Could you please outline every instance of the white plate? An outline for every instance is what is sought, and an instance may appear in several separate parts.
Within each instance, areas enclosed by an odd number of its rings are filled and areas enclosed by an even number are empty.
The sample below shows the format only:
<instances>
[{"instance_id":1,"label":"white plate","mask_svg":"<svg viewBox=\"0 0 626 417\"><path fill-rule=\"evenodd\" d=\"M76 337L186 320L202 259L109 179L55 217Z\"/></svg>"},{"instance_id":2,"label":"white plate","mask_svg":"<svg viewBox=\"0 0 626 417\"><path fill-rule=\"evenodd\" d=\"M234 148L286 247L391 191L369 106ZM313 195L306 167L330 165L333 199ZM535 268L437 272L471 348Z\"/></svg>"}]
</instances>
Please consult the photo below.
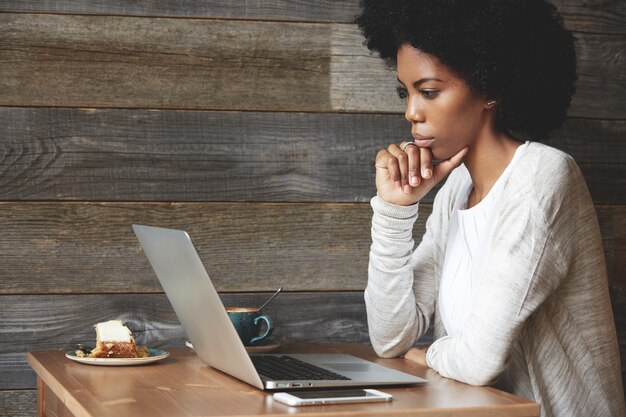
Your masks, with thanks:
<instances>
[{"instance_id":1,"label":"white plate","mask_svg":"<svg viewBox=\"0 0 626 417\"><path fill-rule=\"evenodd\" d=\"M148 357L138 358L98 358L82 357L76 356L76 351L74 350L67 352L65 356L69 359L80 363L92 365L113 366L120 366L139 365L151 363L167 358L170 354L166 351L158 349L148 349L149 355Z\"/></svg>"}]
</instances>

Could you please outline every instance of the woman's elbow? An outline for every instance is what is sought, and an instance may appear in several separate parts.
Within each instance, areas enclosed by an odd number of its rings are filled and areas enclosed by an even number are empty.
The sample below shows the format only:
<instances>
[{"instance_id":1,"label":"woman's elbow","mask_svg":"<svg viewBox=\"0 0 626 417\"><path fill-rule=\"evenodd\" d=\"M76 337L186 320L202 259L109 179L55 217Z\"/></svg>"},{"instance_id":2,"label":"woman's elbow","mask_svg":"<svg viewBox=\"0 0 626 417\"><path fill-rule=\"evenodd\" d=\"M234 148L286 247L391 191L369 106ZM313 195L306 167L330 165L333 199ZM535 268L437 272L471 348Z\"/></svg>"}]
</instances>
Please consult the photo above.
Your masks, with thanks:
<instances>
[{"instance_id":1,"label":"woman's elbow","mask_svg":"<svg viewBox=\"0 0 626 417\"><path fill-rule=\"evenodd\" d=\"M480 372L479 373L473 374L461 381L474 386L487 386L493 384L498 378L499 374L496 374Z\"/></svg>"},{"instance_id":2,"label":"woman's elbow","mask_svg":"<svg viewBox=\"0 0 626 417\"><path fill-rule=\"evenodd\" d=\"M508 361L493 351L489 354L470 350L447 349L442 350L436 341L429 350L427 357L428 365L443 376L452 379L474 386L482 386L494 384L505 369ZM445 342L453 342L450 338Z\"/></svg>"},{"instance_id":3,"label":"woman's elbow","mask_svg":"<svg viewBox=\"0 0 626 417\"><path fill-rule=\"evenodd\" d=\"M493 357L482 361L476 361L469 371L464 376L461 381L474 386L484 386L491 385L496 382L506 367L506 362Z\"/></svg>"},{"instance_id":4,"label":"woman's elbow","mask_svg":"<svg viewBox=\"0 0 626 417\"><path fill-rule=\"evenodd\" d=\"M378 341L377 342L374 338L370 338L374 350L377 355L382 358L393 358L398 357L403 355L410 349L411 345L405 346L406 343L382 343Z\"/></svg>"}]
</instances>

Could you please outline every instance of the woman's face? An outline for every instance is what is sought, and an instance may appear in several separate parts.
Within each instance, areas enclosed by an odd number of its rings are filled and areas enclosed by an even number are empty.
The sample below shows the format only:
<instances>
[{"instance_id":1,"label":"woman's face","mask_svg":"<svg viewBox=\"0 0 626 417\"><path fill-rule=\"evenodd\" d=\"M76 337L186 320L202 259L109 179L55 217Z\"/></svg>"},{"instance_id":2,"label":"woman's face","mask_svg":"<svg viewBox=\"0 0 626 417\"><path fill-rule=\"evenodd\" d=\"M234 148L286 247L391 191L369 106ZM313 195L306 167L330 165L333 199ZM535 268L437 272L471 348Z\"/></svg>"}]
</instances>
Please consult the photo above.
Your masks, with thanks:
<instances>
[{"instance_id":1,"label":"woman's face","mask_svg":"<svg viewBox=\"0 0 626 417\"><path fill-rule=\"evenodd\" d=\"M485 99L471 92L466 82L451 71L435 57L405 44L400 47L397 54L397 72L399 84L398 91L399 97L408 99L405 116L411 124L412 134L418 147L430 148L435 159L447 159L466 146L472 146L480 134L490 121Z\"/></svg>"}]
</instances>

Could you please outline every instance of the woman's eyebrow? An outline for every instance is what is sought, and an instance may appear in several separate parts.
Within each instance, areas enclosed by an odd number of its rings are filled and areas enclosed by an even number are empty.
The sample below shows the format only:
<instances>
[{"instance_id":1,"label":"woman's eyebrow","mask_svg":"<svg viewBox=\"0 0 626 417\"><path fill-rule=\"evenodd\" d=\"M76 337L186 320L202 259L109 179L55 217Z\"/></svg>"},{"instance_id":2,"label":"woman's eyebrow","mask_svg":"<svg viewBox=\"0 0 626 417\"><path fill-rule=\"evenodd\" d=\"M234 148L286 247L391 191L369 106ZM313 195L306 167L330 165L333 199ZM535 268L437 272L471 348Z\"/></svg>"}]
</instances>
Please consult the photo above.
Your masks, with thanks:
<instances>
[{"instance_id":1,"label":"woman's eyebrow","mask_svg":"<svg viewBox=\"0 0 626 417\"><path fill-rule=\"evenodd\" d=\"M416 81L413 83L413 87L417 89L419 86L425 82L430 81L436 81L443 82L442 80L435 77L426 77ZM397 81L402 85L404 86L405 85L397 76Z\"/></svg>"}]
</instances>

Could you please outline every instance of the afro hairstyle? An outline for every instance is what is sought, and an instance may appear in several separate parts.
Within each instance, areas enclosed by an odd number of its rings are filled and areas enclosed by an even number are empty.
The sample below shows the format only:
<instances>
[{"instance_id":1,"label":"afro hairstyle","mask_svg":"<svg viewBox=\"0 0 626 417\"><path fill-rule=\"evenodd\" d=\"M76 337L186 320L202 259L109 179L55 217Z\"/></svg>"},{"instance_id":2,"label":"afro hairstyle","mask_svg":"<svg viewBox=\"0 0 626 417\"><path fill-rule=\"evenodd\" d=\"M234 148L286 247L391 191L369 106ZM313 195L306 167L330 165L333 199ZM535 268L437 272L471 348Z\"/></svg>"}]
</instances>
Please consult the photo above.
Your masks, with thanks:
<instances>
[{"instance_id":1,"label":"afro hairstyle","mask_svg":"<svg viewBox=\"0 0 626 417\"><path fill-rule=\"evenodd\" d=\"M397 66L397 51L401 45L406 44L435 57L466 82L473 92L497 100L496 115L496 126L499 130L516 136L529 134L531 140L541 140L563 123L575 89L576 73L576 57L573 34L564 29L562 20L554 6L544 0L362 0L360 12L355 21L365 38L364 45L384 59L389 69Z\"/></svg>"}]
</instances>

